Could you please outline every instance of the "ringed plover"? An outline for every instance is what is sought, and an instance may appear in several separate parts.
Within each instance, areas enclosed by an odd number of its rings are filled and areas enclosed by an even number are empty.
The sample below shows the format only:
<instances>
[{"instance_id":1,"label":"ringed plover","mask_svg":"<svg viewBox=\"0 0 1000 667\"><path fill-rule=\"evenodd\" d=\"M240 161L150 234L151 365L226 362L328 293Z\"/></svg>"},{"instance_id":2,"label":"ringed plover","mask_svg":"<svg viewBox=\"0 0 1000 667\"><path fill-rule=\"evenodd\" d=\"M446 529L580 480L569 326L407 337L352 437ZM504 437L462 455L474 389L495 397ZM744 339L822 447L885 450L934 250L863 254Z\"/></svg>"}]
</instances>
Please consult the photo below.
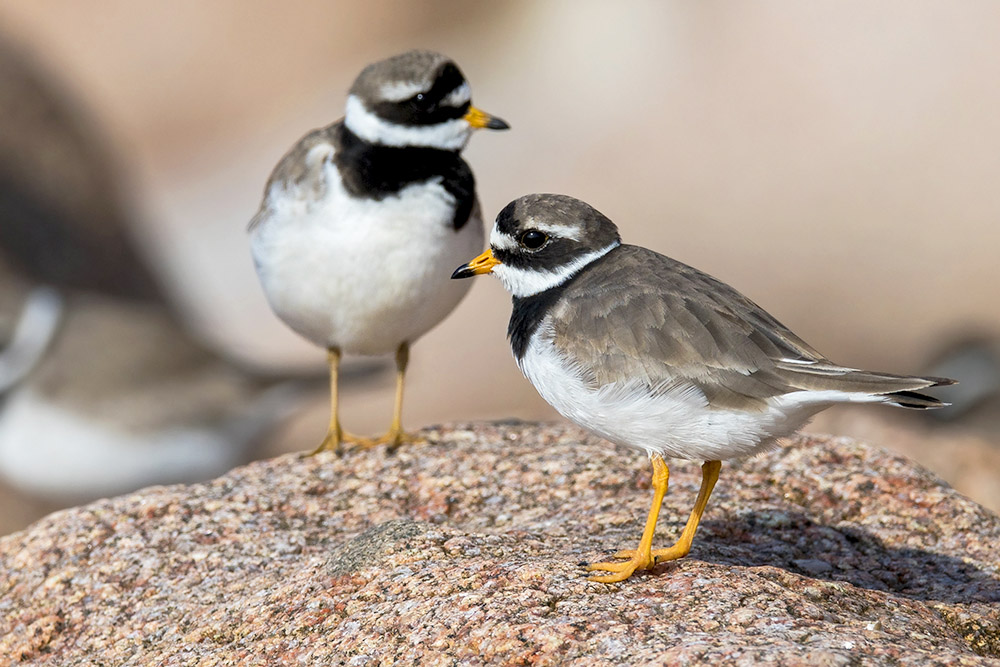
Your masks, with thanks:
<instances>
[{"instance_id":1,"label":"ringed plover","mask_svg":"<svg viewBox=\"0 0 1000 667\"><path fill-rule=\"evenodd\" d=\"M508 129L507 123L472 106L470 86L453 60L430 51L411 51L367 66L350 88L344 119L306 134L280 161L268 181L261 207L249 226L253 259L262 286L273 311L298 334L327 349L331 384L331 418L326 436L315 451L339 450L343 441L369 446L384 443L396 447L406 438L401 424L402 392L410 345L449 314L467 292L467 286L452 285L446 280L455 265L482 247L483 229L473 174L460 155L475 128ZM336 380L342 352L369 355L396 353L397 381L394 416L388 433L374 441L344 434L339 423Z\"/></svg>"},{"instance_id":2,"label":"ringed plover","mask_svg":"<svg viewBox=\"0 0 1000 667\"><path fill-rule=\"evenodd\" d=\"M686 556L724 460L756 454L803 426L814 414L835 404L849 402L882 403L917 409L939 408L945 404L916 390L954 383L946 378L901 376L846 367L831 362L737 290L699 270L645 248L622 244L615 224L588 204L564 195L534 194L517 199L500 212L491 233L489 249L454 272L453 279L493 273L514 297L508 335L518 366L544 399L571 421L614 443L645 450L652 461L654 498L638 548L616 553L620 561L592 563L587 569L611 572L591 580L608 583L625 580L638 569ZM704 461L701 487L694 508L677 543L666 549L651 550L656 521L669 479L663 456Z\"/></svg>"}]
</instances>

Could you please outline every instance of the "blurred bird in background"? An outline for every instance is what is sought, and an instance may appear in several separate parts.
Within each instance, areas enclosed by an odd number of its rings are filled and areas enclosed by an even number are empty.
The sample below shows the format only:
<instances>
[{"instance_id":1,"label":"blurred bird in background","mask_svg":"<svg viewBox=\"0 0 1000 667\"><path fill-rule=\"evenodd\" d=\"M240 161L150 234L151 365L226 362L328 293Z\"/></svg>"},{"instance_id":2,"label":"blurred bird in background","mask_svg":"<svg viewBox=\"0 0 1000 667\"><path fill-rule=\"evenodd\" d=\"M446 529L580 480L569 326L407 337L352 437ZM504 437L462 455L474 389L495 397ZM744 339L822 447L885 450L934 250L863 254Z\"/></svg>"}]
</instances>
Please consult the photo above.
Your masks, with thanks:
<instances>
[{"instance_id":1,"label":"blurred bird in background","mask_svg":"<svg viewBox=\"0 0 1000 667\"><path fill-rule=\"evenodd\" d=\"M190 334L135 237L127 201L116 184L113 160L103 149L100 134L82 115L69 97L49 84L45 76L6 41L0 41L0 187L0 471L3 480L18 490L49 503L75 502L150 484L208 479L249 458L253 447L289 410L307 382L249 372L208 348Z\"/></svg>"}]
</instances>

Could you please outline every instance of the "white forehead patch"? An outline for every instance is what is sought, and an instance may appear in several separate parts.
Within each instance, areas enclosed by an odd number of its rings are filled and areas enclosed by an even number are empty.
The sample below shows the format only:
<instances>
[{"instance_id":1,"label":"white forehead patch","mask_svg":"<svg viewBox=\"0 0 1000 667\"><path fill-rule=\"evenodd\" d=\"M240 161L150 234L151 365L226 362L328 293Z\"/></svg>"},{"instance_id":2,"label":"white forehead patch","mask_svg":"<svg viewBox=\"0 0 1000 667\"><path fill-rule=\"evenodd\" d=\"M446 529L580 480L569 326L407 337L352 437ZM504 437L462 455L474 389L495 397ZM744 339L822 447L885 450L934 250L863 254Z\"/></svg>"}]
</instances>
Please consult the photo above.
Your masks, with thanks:
<instances>
[{"instance_id":1,"label":"white forehead patch","mask_svg":"<svg viewBox=\"0 0 1000 667\"><path fill-rule=\"evenodd\" d=\"M493 267L492 274L496 275L506 289L512 296L521 298L534 295L560 285L584 267L603 256L621 244L616 241L605 247L580 256L568 263L550 270L546 270L530 267L526 268L500 264ZM493 239L491 234L491 245Z\"/></svg>"},{"instance_id":2,"label":"white forehead patch","mask_svg":"<svg viewBox=\"0 0 1000 667\"><path fill-rule=\"evenodd\" d=\"M471 89L467 81L463 83L442 99L442 105L454 107L459 107L471 101Z\"/></svg>"},{"instance_id":3,"label":"white forehead patch","mask_svg":"<svg viewBox=\"0 0 1000 667\"><path fill-rule=\"evenodd\" d=\"M424 91L424 85L416 82L396 81L392 81L381 85L379 88L379 99L391 102L400 102L411 98L417 94Z\"/></svg>"},{"instance_id":4,"label":"white forehead patch","mask_svg":"<svg viewBox=\"0 0 1000 667\"><path fill-rule=\"evenodd\" d=\"M443 150L459 150L465 147L473 130L468 122L461 118L453 119L432 125L416 126L401 125L384 120L368 110L357 96L352 95L348 97L344 122L348 129L361 138L371 143L397 147L416 146L435 148Z\"/></svg>"},{"instance_id":5,"label":"white forehead patch","mask_svg":"<svg viewBox=\"0 0 1000 667\"><path fill-rule=\"evenodd\" d=\"M510 236L499 231L495 224L490 233L490 246L494 248L506 250L512 250L517 248L518 244L516 240Z\"/></svg>"}]
</instances>

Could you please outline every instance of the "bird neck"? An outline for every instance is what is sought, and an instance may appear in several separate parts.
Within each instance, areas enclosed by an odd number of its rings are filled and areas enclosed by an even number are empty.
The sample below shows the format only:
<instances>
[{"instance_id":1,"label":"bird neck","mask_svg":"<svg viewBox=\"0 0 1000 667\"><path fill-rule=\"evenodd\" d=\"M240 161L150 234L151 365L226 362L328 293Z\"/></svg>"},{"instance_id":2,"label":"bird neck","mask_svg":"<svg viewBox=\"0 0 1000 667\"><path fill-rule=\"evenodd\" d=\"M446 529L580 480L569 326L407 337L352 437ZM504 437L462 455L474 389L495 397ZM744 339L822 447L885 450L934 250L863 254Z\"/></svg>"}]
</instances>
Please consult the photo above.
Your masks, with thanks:
<instances>
[{"instance_id":1,"label":"bird neck","mask_svg":"<svg viewBox=\"0 0 1000 667\"><path fill-rule=\"evenodd\" d=\"M468 220L473 208L475 199L475 180L470 168L457 151L415 146L397 147L373 143L358 136L344 124L340 124L334 158L345 187L353 196L378 200L394 195L407 186L439 179L442 187L455 198L455 212L453 223L456 230L461 228Z\"/></svg>"}]
</instances>

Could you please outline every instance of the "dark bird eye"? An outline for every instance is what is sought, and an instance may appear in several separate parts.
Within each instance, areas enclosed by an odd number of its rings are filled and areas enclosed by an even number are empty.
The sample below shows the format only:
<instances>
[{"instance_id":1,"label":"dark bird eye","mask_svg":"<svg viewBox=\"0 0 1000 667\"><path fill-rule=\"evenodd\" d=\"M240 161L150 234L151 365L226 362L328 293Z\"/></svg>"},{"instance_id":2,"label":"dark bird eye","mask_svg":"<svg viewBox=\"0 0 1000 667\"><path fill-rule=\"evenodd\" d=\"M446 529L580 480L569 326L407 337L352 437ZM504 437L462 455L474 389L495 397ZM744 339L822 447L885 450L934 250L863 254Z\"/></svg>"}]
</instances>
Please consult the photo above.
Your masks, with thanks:
<instances>
[{"instance_id":1,"label":"dark bird eye","mask_svg":"<svg viewBox=\"0 0 1000 667\"><path fill-rule=\"evenodd\" d=\"M429 112L434 110L437 105L427 94L419 93L410 99L410 104L416 109L423 112Z\"/></svg>"},{"instance_id":2,"label":"dark bird eye","mask_svg":"<svg viewBox=\"0 0 1000 667\"><path fill-rule=\"evenodd\" d=\"M549 237L542 232L535 230L528 230L521 234L518 242L524 247L531 250L535 250L541 247L545 244Z\"/></svg>"}]
</instances>

